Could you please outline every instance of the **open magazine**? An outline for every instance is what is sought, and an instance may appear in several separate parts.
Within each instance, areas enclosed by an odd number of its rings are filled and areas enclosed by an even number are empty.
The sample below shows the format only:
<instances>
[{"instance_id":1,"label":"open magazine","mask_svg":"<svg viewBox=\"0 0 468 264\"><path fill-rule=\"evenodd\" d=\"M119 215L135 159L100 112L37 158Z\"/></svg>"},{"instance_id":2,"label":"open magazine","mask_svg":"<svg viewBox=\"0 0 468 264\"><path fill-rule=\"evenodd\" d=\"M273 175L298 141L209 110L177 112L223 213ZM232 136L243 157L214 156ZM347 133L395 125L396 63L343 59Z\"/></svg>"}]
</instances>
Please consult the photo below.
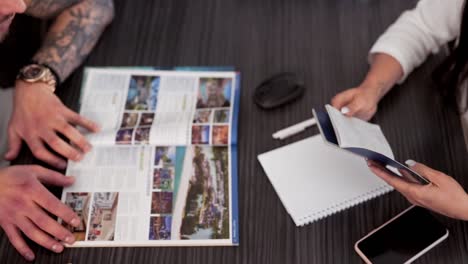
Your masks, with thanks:
<instances>
[{"instance_id":1,"label":"open magazine","mask_svg":"<svg viewBox=\"0 0 468 264\"><path fill-rule=\"evenodd\" d=\"M382 131L379 126L353 117L348 117L344 115L339 111L330 105L326 105L324 109L313 109L313 114L317 122L321 134L325 142L332 145L351 152L367 159L375 161L384 166L395 174L403 177L412 182L425 185L431 182L415 172L403 164L395 160L392 150Z\"/></svg>"},{"instance_id":2,"label":"open magazine","mask_svg":"<svg viewBox=\"0 0 468 264\"><path fill-rule=\"evenodd\" d=\"M131 68L87 68L83 82L80 114L97 122L102 127L99 133L86 135L94 147L80 163L69 161L66 175L76 176L76 184L63 190L62 201L73 209L81 218L80 227L72 227L63 223L74 235L77 241L71 246L78 247L127 246L195 246L238 245L237 170L237 130L240 89L240 74L230 71L166 71Z\"/></svg>"}]
</instances>

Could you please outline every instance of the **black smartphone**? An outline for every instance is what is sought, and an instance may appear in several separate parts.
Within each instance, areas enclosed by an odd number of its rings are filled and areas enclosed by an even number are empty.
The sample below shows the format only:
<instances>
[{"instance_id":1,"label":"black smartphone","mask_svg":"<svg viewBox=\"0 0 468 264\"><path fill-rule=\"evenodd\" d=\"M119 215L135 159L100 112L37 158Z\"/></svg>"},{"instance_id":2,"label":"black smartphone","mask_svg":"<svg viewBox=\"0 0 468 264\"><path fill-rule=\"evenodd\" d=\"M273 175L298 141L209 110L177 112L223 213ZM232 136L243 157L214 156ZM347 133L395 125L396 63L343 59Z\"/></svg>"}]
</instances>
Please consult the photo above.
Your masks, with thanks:
<instances>
[{"instance_id":1,"label":"black smartphone","mask_svg":"<svg viewBox=\"0 0 468 264\"><path fill-rule=\"evenodd\" d=\"M370 233L355 243L355 250L366 263L379 264L387 264L410 263L447 238L450 232L425 209L414 205L407 209Z\"/></svg>"}]
</instances>

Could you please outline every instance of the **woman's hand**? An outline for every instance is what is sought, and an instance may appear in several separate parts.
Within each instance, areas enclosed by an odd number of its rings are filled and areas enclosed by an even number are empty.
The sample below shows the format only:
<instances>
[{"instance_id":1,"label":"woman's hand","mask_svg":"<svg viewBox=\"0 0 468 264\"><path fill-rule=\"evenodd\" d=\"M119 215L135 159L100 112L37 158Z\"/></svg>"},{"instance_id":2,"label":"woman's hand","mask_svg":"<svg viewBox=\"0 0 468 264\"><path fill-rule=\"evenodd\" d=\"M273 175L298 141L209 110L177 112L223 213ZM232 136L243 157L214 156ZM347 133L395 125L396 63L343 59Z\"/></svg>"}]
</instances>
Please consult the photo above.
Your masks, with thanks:
<instances>
[{"instance_id":1,"label":"woman's hand","mask_svg":"<svg viewBox=\"0 0 468 264\"><path fill-rule=\"evenodd\" d=\"M346 90L338 94L332 99L331 104L337 109L342 110L342 112L348 116L353 116L367 121L370 120L377 110L377 105L380 100L403 76L403 69L399 62L390 55L382 53L376 53L371 55L371 67L364 80L358 87Z\"/></svg>"},{"instance_id":2,"label":"woman's hand","mask_svg":"<svg viewBox=\"0 0 468 264\"><path fill-rule=\"evenodd\" d=\"M381 96L380 95L379 88L368 84L364 83L360 85L360 86L346 90L338 94L333 98L331 102L332 106L341 111L348 116L353 116L365 120L370 120L377 110L377 106Z\"/></svg>"},{"instance_id":3,"label":"woman's hand","mask_svg":"<svg viewBox=\"0 0 468 264\"><path fill-rule=\"evenodd\" d=\"M405 163L413 170L430 181L432 184L425 185L421 185L409 182L399 177L394 175L386 169L372 161L368 161L369 169L375 174L392 186L409 200L413 204L429 209L452 218L464 220L468 220L468 195L456 180L449 176L441 172L432 169L422 164L409 160Z\"/></svg>"}]
</instances>

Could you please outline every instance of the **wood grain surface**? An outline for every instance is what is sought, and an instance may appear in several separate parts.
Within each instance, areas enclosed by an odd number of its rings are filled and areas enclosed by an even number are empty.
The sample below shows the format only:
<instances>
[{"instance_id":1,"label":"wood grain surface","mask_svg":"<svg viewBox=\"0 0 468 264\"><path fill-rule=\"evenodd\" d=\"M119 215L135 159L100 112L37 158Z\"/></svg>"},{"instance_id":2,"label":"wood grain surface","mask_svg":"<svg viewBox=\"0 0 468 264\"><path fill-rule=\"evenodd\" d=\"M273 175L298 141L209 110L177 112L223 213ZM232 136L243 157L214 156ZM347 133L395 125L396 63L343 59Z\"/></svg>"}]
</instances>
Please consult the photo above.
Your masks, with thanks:
<instances>
[{"instance_id":1,"label":"wood grain surface","mask_svg":"<svg viewBox=\"0 0 468 264\"><path fill-rule=\"evenodd\" d=\"M353 248L355 242L361 237L407 207L409 203L398 193L393 192L304 227L296 227L284 208L256 158L258 154L318 133L315 128L283 142L273 141L271 134L281 128L311 117L311 108L324 105L339 91L358 85L367 71L367 53L374 41L404 10L413 7L417 0L200 0L196 1L182 0L116 0L116 15L115 20L85 64L95 66L184 66L193 65L214 66L233 65L242 73L239 139L239 185L240 247L152 248L113 248L67 249L64 253L57 255L30 243L37 255L36 263L190 263L194 264L215 263L298 263L362 263ZM432 71L442 58L442 54L430 57L402 86L397 87L384 98L373 121L381 125L398 159L403 161L409 158L426 163L455 177L464 187L468 187L468 167L459 118L443 104L431 80ZM298 74L307 88L304 96L295 103L273 111L263 111L255 106L252 99L254 88L265 78L282 71L291 71ZM440 217L450 230L449 238L420 259L416 263L468 263L468 223ZM57 92L67 105L76 109L83 69L79 69ZM25 262L9 243L5 235L0 232L0 263L21 263ZM16 163L36 162L26 147ZM0 75L3 82L13 81L14 73ZM0 49L0 56L11 52L4 44ZM13 72L7 61L1 60L2 68ZM14 45L9 45L9 49L20 49ZM38 44L30 43L32 50ZM60 190L52 189L59 196Z\"/></svg>"}]
</instances>

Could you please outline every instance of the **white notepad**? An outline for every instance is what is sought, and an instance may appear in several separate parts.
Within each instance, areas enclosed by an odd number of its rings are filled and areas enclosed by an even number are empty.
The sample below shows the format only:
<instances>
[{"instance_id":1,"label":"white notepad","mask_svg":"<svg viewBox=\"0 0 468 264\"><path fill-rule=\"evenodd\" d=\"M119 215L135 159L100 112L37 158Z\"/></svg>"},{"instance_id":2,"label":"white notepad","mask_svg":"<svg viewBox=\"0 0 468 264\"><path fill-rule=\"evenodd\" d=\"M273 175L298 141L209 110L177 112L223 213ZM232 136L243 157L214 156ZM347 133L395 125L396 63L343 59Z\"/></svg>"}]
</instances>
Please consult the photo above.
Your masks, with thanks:
<instances>
[{"instance_id":1,"label":"white notepad","mask_svg":"<svg viewBox=\"0 0 468 264\"><path fill-rule=\"evenodd\" d=\"M393 190L394 189L372 173L363 158L333 146L326 145L320 135L317 135L271 151L258 156L259 161L279 196L283 204L297 226L301 226L325 217L363 202Z\"/></svg>"}]
</instances>

